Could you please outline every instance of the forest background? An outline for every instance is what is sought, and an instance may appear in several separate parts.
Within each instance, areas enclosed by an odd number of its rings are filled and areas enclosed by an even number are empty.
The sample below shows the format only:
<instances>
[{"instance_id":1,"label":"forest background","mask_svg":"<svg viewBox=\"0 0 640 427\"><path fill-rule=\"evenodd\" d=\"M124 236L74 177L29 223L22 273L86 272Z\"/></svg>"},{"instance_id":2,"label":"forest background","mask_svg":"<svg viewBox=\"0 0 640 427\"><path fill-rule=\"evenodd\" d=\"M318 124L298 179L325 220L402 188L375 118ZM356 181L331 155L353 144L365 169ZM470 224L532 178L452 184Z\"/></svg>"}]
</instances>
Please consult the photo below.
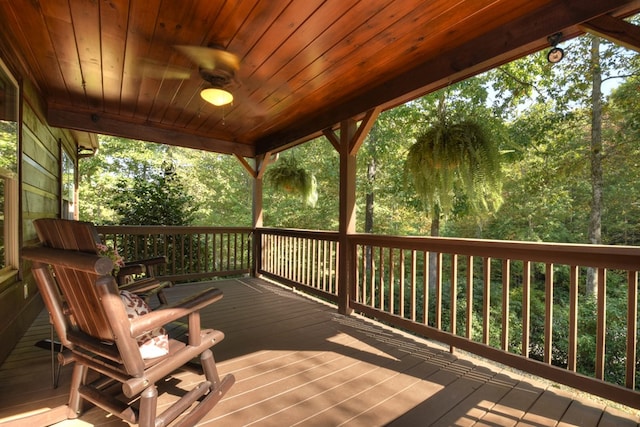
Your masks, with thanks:
<instances>
[{"instance_id":1,"label":"forest background","mask_svg":"<svg viewBox=\"0 0 640 427\"><path fill-rule=\"evenodd\" d=\"M357 231L389 235L430 235L433 231L433 210L418 197L405 171L406 156L419 135L438 121L444 105L451 121L472 120L486 127L500 154L500 202L487 205L494 209L473 210L457 185L452 186L453 207L438 217L438 235L507 240L640 245L640 94L640 59L638 54L589 35L562 44L566 57L558 64L549 64L545 52L534 54L382 113L357 154ZM243 226L252 226L252 179L234 156L101 136L99 153L79 163L80 197L80 218L97 224ZM325 138L319 138L279 154L281 159L288 159L315 176L319 197L314 207L305 204L303 198L279 191L265 177L264 196L264 226L337 231L338 227L339 179L339 155ZM624 332L626 328L626 282L612 280L607 283L607 380L624 384ZM587 280L581 287L578 354L580 373L594 375L596 323L595 296L590 294ZM543 342L544 288L532 290L532 344ZM568 321L568 284L557 281L554 299L554 323ZM568 346L565 325L554 327L553 364L566 367ZM521 327L520 308L514 306L510 312L512 329ZM492 324L490 344L500 347L500 325ZM501 310L501 294L491 295L491 313ZM511 291L511 304L519 305L521 288L515 285ZM531 357L542 358L541 348L531 348ZM517 350L518 341L509 345Z\"/></svg>"},{"instance_id":2,"label":"forest background","mask_svg":"<svg viewBox=\"0 0 640 427\"><path fill-rule=\"evenodd\" d=\"M470 118L489 127L501 152L502 203L497 211L469 212L462 201L443 219L439 235L514 240L589 243L589 223L592 199L591 154L598 149L602 163L602 243L636 245L640 242L639 174L640 126L639 55L602 41L597 64L592 59L593 37L586 36L565 45L566 57L559 64L549 64L543 51L382 113L358 153L357 230L376 234L429 235L432 220L412 188L404 170L406 156L417 135L437 120L438 103L445 99L448 114L456 120ZM251 178L233 156L102 136L98 155L80 161L80 218L100 224L186 224L218 226L251 226ZM264 181L264 226L328 230L338 230L338 154L324 136L282 153L281 158L289 157L317 178L319 199L315 207L306 206L300 198L277 190ZM592 137L594 70L599 72L602 95L600 147L594 147ZM165 170L170 172L171 182L165 179Z\"/></svg>"}]
</instances>

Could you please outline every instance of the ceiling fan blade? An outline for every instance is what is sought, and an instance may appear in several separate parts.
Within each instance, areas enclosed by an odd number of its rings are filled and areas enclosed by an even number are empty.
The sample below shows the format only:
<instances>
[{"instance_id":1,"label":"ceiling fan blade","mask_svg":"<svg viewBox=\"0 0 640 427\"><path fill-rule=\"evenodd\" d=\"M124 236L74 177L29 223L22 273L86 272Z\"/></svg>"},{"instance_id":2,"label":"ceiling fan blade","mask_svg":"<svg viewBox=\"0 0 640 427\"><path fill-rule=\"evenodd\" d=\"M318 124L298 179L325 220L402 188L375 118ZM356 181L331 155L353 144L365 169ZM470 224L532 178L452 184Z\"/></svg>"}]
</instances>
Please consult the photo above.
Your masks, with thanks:
<instances>
[{"instance_id":1,"label":"ceiling fan blade","mask_svg":"<svg viewBox=\"0 0 640 427\"><path fill-rule=\"evenodd\" d=\"M141 77L156 79L179 79L184 80L190 78L192 73L191 69L185 67L181 67L146 58L144 58L139 60L138 69Z\"/></svg>"},{"instance_id":2,"label":"ceiling fan blade","mask_svg":"<svg viewBox=\"0 0 640 427\"><path fill-rule=\"evenodd\" d=\"M222 69L230 71L238 71L240 64L240 59L234 54L225 50L212 47L193 46L185 45L175 45L174 47L196 64L202 68L209 70Z\"/></svg>"}]
</instances>

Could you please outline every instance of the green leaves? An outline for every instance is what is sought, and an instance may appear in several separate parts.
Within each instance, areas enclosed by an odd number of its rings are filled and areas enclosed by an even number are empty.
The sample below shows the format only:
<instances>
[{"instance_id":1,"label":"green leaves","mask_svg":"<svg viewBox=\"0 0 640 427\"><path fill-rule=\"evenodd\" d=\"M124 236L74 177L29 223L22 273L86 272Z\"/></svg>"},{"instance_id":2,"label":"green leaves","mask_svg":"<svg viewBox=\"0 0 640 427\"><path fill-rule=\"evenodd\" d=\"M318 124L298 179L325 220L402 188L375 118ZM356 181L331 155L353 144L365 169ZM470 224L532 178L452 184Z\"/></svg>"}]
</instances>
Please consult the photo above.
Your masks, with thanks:
<instances>
[{"instance_id":1,"label":"green leaves","mask_svg":"<svg viewBox=\"0 0 640 427\"><path fill-rule=\"evenodd\" d=\"M423 133L418 136L416 141L409 149L405 163L405 170L425 208L434 216L438 213L447 214L453 209L455 197L464 198L471 211L478 212L496 209L500 204L501 170L498 146L481 125L468 119L454 124L443 120L432 125Z\"/></svg>"},{"instance_id":2,"label":"green leaves","mask_svg":"<svg viewBox=\"0 0 640 427\"><path fill-rule=\"evenodd\" d=\"M301 167L295 157L291 156L283 156L272 166L265 172L265 180L276 189L295 194L301 195L305 203L309 206L313 207L316 205L318 198L316 177Z\"/></svg>"}]
</instances>

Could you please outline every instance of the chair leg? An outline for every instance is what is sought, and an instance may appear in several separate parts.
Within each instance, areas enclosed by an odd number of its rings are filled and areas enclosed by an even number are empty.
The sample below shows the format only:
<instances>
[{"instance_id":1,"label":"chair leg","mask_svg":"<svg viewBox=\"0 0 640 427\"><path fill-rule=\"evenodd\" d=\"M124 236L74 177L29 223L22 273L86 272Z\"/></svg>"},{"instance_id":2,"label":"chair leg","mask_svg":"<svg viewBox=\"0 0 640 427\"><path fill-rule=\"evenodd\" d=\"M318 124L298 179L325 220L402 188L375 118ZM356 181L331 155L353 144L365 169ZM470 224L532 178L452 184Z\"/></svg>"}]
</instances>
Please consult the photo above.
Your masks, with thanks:
<instances>
[{"instance_id":1,"label":"chair leg","mask_svg":"<svg viewBox=\"0 0 640 427\"><path fill-rule=\"evenodd\" d=\"M206 379L211 382L212 386L211 388L215 389L219 386L220 382L219 376L213 355L212 350L208 349L201 354L201 360L202 366Z\"/></svg>"},{"instance_id":2,"label":"chair leg","mask_svg":"<svg viewBox=\"0 0 640 427\"><path fill-rule=\"evenodd\" d=\"M75 363L73 370L71 381L70 390L69 402L68 404L69 408L76 418L81 414L83 401L79 391L80 386L85 382L88 370L87 366L79 363Z\"/></svg>"},{"instance_id":3,"label":"chair leg","mask_svg":"<svg viewBox=\"0 0 640 427\"><path fill-rule=\"evenodd\" d=\"M138 420L139 427L151 427L155 426L156 413L157 407L157 400L158 394L155 385L151 385L141 393L139 416L139 422Z\"/></svg>"}]
</instances>

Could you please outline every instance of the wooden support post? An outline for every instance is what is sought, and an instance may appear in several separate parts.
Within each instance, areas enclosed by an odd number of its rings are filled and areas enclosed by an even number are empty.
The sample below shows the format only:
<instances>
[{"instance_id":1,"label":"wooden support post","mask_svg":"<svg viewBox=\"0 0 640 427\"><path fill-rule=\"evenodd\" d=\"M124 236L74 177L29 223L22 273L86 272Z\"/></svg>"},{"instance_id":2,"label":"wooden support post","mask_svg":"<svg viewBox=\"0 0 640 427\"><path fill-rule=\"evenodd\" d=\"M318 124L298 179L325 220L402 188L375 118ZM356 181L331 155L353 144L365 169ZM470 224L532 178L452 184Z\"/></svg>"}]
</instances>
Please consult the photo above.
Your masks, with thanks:
<instances>
[{"instance_id":1,"label":"wooden support post","mask_svg":"<svg viewBox=\"0 0 640 427\"><path fill-rule=\"evenodd\" d=\"M253 246L252 249L253 254L252 267L252 277L258 277L261 269L262 253L261 235L257 230L263 227L263 180L264 170L268 161L271 156L269 152L264 155L257 157L255 160L256 174L253 180L253 185L252 226L254 231L252 241Z\"/></svg>"},{"instance_id":2,"label":"wooden support post","mask_svg":"<svg viewBox=\"0 0 640 427\"><path fill-rule=\"evenodd\" d=\"M350 306L350 301L355 289L355 276L356 260L355 249L352 245L349 236L356 232L356 154L381 111L379 107L367 112L359 124L355 119L349 119L341 122L339 136L334 133L332 129L325 129L324 134L338 152L340 157L340 192L339 215L339 248L338 283L338 311L342 314L349 314L353 311Z\"/></svg>"},{"instance_id":3,"label":"wooden support post","mask_svg":"<svg viewBox=\"0 0 640 427\"><path fill-rule=\"evenodd\" d=\"M273 157L270 151L262 155L255 157L252 164L243 157L237 154L234 155L253 179L252 217L254 230L252 242L253 243L252 250L253 256L251 272L252 276L258 277L261 269L262 254L261 235L257 230L263 226L263 177L266 169Z\"/></svg>"},{"instance_id":4,"label":"wooden support post","mask_svg":"<svg viewBox=\"0 0 640 427\"><path fill-rule=\"evenodd\" d=\"M340 130L340 144L339 148L340 162L340 192L339 215L339 244L340 256L338 282L338 309L341 314L350 314L352 310L350 306L351 290L354 285L355 256L349 240L349 234L355 233L356 229L355 204L356 200L356 155L351 153L351 140L356 132L356 122L352 120L346 120L341 123Z\"/></svg>"}]
</instances>

